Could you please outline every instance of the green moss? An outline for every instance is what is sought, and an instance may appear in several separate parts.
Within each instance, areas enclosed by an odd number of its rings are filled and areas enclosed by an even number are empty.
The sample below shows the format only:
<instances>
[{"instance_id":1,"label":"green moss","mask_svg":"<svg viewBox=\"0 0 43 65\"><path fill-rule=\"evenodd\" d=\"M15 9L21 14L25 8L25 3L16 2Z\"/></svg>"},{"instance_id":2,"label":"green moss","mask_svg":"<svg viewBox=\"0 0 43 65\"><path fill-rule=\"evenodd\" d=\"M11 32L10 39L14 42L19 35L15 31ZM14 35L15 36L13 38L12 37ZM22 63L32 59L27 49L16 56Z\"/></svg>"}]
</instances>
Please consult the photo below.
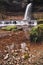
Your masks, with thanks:
<instances>
[{"instance_id":1,"label":"green moss","mask_svg":"<svg viewBox=\"0 0 43 65\"><path fill-rule=\"evenodd\" d=\"M11 31L12 30L17 29L17 27L13 25L11 26L2 27L3 30Z\"/></svg>"},{"instance_id":2,"label":"green moss","mask_svg":"<svg viewBox=\"0 0 43 65\"><path fill-rule=\"evenodd\" d=\"M39 24L41 25L37 25L35 28L34 26L30 32L30 40L34 42L41 41L43 40L43 24Z\"/></svg>"},{"instance_id":3,"label":"green moss","mask_svg":"<svg viewBox=\"0 0 43 65\"><path fill-rule=\"evenodd\" d=\"M24 54L24 59L28 59L29 57L28 53Z\"/></svg>"}]
</instances>

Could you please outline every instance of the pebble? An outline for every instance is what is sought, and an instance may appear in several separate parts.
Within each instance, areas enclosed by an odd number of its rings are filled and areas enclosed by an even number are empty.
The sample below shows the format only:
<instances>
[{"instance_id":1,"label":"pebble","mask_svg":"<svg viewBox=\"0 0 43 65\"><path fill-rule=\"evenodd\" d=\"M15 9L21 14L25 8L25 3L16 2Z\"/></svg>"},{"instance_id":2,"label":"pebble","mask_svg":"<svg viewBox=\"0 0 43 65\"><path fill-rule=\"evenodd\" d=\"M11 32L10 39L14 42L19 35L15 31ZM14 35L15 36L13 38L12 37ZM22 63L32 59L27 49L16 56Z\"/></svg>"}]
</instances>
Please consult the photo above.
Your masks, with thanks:
<instances>
[{"instance_id":1,"label":"pebble","mask_svg":"<svg viewBox=\"0 0 43 65\"><path fill-rule=\"evenodd\" d=\"M14 44L13 42L11 46L10 44L10 49L13 49L14 48Z\"/></svg>"},{"instance_id":2,"label":"pebble","mask_svg":"<svg viewBox=\"0 0 43 65\"><path fill-rule=\"evenodd\" d=\"M32 57L32 54L29 54L29 57Z\"/></svg>"},{"instance_id":3,"label":"pebble","mask_svg":"<svg viewBox=\"0 0 43 65\"><path fill-rule=\"evenodd\" d=\"M9 55L10 54L6 54L6 57L5 55L4 60L8 59Z\"/></svg>"},{"instance_id":4,"label":"pebble","mask_svg":"<svg viewBox=\"0 0 43 65\"><path fill-rule=\"evenodd\" d=\"M35 58L37 56L33 55L32 54L32 58Z\"/></svg>"},{"instance_id":5,"label":"pebble","mask_svg":"<svg viewBox=\"0 0 43 65\"><path fill-rule=\"evenodd\" d=\"M21 44L21 49L24 49L25 51L26 47L26 43L24 42L22 43Z\"/></svg>"},{"instance_id":6,"label":"pebble","mask_svg":"<svg viewBox=\"0 0 43 65\"><path fill-rule=\"evenodd\" d=\"M22 59L24 59L24 55L23 54Z\"/></svg>"},{"instance_id":7,"label":"pebble","mask_svg":"<svg viewBox=\"0 0 43 65\"><path fill-rule=\"evenodd\" d=\"M28 51L28 48L26 46L26 51Z\"/></svg>"},{"instance_id":8,"label":"pebble","mask_svg":"<svg viewBox=\"0 0 43 65\"><path fill-rule=\"evenodd\" d=\"M14 53L14 50L11 50L12 53Z\"/></svg>"},{"instance_id":9,"label":"pebble","mask_svg":"<svg viewBox=\"0 0 43 65\"><path fill-rule=\"evenodd\" d=\"M5 53L7 53L7 50L4 50Z\"/></svg>"},{"instance_id":10,"label":"pebble","mask_svg":"<svg viewBox=\"0 0 43 65\"><path fill-rule=\"evenodd\" d=\"M18 57L17 60L20 60L20 57Z\"/></svg>"},{"instance_id":11,"label":"pebble","mask_svg":"<svg viewBox=\"0 0 43 65\"><path fill-rule=\"evenodd\" d=\"M29 58L28 62L29 60L30 64L32 62L32 58Z\"/></svg>"},{"instance_id":12,"label":"pebble","mask_svg":"<svg viewBox=\"0 0 43 65\"><path fill-rule=\"evenodd\" d=\"M12 36L10 33L9 36Z\"/></svg>"},{"instance_id":13,"label":"pebble","mask_svg":"<svg viewBox=\"0 0 43 65\"><path fill-rule=\"evenodd\" d=\"M16 53L18 50L15 50Z\"/></svg>"},{"instance_id":14,"label":"pebble","mask_svg":"<svg viewBox=\"0 0 43 65\"><path fill-rule=\"evenodd\" d=\"M25 50L23 49L20 51L23 53L25 53Z\"/></svg>"},{"instance_id":15,"label":"pebble","mask_svg":"<svg viewBox=\"0 0 43 65\"><path fill-rule=\"evenodd\" d=\"M37 50L34 50L34 52L37 52Z\"/></svg>"}]
</instances>

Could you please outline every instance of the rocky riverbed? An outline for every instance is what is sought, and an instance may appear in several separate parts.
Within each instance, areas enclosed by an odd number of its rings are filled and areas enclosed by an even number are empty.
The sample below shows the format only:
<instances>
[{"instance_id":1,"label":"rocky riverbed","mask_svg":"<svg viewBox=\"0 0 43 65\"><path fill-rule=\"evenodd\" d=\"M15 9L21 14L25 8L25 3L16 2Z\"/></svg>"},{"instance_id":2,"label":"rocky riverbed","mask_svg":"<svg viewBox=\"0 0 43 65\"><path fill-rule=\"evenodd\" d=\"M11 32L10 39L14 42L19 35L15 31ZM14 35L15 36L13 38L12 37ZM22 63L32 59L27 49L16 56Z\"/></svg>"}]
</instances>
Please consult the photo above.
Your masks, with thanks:
<instances>
[{"instance_id":1,"label":"rocky riverbed","mask_svg":"<svg viewBox=\"0 0 43 65\"><path fill-rule=\"evenodd\" d=\"M43 65L43 42L41 43L33 43L29 41L31 40L27 40L23 31L19 31L15 32L11 31L0 31L0 65Z\"/></svg>"}]
</instances>

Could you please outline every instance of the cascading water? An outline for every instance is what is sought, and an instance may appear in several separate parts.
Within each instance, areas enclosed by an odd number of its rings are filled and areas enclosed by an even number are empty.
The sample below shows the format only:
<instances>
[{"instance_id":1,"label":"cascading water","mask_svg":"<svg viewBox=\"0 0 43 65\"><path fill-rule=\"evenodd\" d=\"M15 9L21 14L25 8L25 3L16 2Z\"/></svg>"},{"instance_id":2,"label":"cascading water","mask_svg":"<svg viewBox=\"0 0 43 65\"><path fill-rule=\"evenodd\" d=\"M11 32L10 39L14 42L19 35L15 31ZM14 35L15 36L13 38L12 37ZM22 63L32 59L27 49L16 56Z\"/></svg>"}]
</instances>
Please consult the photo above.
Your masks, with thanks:
<instances>
[{"instance_id":1,"label":"cascading water","mask_svg":"<svg viewBox=\"0 0 43 65\"><path fill-rule=\"evenodd\" d=\"M31 19L31 15L32 3L29 3L26 8L25 15L24 14L24 19L22 20L30 20Z\"/></svg>"},{"instance_id":2,"label":"cascading water","mask_svg":"<svg viewBox=\"0 0 43 65\"><path fill-rule=\"evenodd\" d=\"M29 3L26 8L25 15L24 14L24 19L22 20L26 20L27 23L31 22L31 15L32 3ZM23 30L27 39L29 38L28 31L29 31L28 24L27 26L23 26Z\"/></svg>"}]
</instances>

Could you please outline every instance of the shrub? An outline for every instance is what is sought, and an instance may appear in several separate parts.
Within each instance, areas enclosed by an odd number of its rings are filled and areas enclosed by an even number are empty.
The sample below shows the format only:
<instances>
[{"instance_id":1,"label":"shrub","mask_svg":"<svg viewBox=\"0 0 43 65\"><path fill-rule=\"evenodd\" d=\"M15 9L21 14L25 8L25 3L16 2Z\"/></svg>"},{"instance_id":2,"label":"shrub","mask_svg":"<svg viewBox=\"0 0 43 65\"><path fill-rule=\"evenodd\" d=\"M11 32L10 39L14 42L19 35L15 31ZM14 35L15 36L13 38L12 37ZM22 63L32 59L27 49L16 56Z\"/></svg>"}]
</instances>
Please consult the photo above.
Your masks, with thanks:
<instances>
[{"instance_id":1,"label":"shrub","mask_svg":"<svg viewBox=\"0 0 43 65\"><path fill-rule=\"evenodd\" d=\"M34 26L30 32L30 40L33 42L38 42L43 40L43 24L39 24L41 25L37 25L35 28Z\"/></svg>"},{"instance_id":2,"label":"shrub","mask_svg":"<svg viewBox=\"0 0 43 65\"><path fill-rule=\"evenodd\" d=\"M17 29L17 27L13 25L11 26L2 27L3 30L11 31L12 30Z\"/></svg>"}]
</instances>

